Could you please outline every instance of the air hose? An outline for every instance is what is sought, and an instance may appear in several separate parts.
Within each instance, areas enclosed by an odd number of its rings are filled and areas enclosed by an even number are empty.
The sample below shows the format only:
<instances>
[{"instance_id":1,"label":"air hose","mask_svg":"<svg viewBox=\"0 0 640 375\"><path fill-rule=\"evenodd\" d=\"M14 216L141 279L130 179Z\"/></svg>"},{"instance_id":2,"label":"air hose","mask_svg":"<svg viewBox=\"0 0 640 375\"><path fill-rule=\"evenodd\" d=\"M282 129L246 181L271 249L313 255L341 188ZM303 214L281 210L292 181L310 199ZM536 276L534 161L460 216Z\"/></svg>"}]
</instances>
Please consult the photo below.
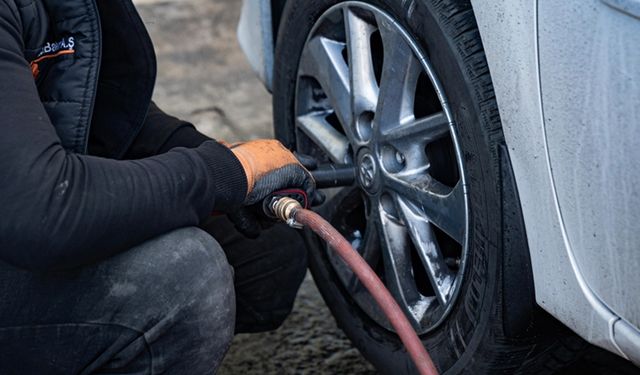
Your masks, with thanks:
<instances>
[{"instance_id":1,"label":"air hose","mask_svg":"<svg viewBox=\"0 0 640 375\"><path fill-rule=\"evenodd\" d=\"M395 330L405 347L417 369L420 375L437 375L438 371L410 322L388 290L369 265L342 235L332 226L318 214L310 210L304 209L298 200L284 196L280 196L270 201L269 207L273 215L293 227L305 226L327 242L330 248L338 254L362 283L373 297Z\"/></svg>"}]
</instances>

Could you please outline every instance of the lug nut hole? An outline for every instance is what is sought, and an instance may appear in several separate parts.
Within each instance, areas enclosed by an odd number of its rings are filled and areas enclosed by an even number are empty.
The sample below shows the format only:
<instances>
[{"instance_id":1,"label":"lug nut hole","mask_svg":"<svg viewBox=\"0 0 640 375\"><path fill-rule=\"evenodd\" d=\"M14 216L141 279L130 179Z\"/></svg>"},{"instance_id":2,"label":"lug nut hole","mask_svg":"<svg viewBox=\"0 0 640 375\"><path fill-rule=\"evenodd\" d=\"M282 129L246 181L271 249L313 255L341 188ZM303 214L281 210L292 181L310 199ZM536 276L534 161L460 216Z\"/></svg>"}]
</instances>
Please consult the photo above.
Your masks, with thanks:
<instances>
[{"instance_id":1,"label":"lug nut hole","mask_svg":"<svg viewBox=\"0 0 640 375\"><path fill-rule=\"evenodd\" d=\"M357 133L360 139L365 142L371 140L373 132L373 125L374 113L370 111L366 111L359 115L356 121L356 127Z\"/></svg>"},{"instance_id":2,"label":"lug nut hole","mask_svg":"<svg viewBox=\"0 0 640 375\"><path fill-rule=\"evenodd\" d=\"M394 147L389 145L382 147L381 158L382 156L382 163L385 169L386 170L391 173L395 173L399 172L405 168L406 164L406 159L405 155Z\"/></svg>"}]
</instances>

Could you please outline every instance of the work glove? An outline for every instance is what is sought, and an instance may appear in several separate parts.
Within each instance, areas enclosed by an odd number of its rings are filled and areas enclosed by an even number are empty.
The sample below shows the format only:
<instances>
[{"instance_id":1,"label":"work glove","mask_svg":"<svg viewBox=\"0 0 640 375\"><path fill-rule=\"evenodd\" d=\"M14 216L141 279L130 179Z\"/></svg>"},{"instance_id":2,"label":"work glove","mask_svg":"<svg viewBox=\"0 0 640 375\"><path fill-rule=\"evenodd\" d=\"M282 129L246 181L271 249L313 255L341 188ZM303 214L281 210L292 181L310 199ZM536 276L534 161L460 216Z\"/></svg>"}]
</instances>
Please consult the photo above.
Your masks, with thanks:
<instances>
[{"instance_id":1,"label":"work glove","mask_svg":"<svg viewBox=\"0 0 640 375\"><path fill-rule=\"evenodd\" d=\"M257 238L263 228L270 226L270 222L264 219L262 211L262 201L271 194L280 190L296 188L304 191L310 199L315 196L315 183L311 175L292 153L276 140L258 140L231 146L231 150L239 160L243 167L247 178L247 195L244 202L244 206L234 212L228 214L229 219L233 222L237 230L249 238Z\"/></svg>"},{"instance_id":2,"label":"work glove","mask_svg":"<svg viewBox=\"0 0 640 375\"><path fill-rule=\"evenodd\" d=\"M244 206L250 206L260 202L271 194L280 190L296 188L305 191L311 198L315 191L315 183L311 175L308 171L289 150L276 140L257 140L232 146L231 150L241 163L247 177L247 195L244 202Z\"/></svg>"}]
</instances>

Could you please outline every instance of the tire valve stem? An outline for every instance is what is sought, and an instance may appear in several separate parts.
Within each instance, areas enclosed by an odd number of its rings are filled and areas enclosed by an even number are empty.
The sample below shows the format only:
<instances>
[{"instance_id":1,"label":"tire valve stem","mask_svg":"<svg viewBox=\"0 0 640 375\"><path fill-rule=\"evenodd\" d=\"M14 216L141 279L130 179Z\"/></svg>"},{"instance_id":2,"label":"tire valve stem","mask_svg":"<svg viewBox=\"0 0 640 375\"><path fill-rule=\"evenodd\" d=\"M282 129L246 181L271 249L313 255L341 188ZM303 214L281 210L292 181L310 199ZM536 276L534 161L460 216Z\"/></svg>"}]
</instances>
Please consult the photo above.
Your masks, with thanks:
<instances>
[{"instance_id":1,"label":"tire valve stem","mask_svg":"<svg viewBox=\"0 0 640 375\"><path fill-rule=\"evenodd\" d=\"M452 268L456 268L460 266L460 259L458 258L446 257L445 260L446 265Z\"/></svg>"}]
</instances>

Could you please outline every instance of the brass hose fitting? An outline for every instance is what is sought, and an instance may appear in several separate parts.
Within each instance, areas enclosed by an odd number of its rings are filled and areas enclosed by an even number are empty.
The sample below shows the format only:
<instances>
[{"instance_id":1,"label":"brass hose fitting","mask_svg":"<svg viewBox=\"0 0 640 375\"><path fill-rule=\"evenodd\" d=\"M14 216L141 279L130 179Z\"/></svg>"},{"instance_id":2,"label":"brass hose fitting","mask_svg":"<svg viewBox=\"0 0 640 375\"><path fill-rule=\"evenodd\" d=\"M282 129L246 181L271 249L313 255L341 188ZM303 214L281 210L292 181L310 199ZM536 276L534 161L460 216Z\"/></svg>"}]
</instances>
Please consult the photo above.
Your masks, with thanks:
<instances>
[{"instance_id":1,"label":"brass hose fitting","mask_svg":"<svg viewBox=\"0 0 640 375\"><path fill-rule=\"evenodd\" d=\"M298 228L302 227L295 221L295 215L296 211L303 208L301 204L296 200L292 198L286 197L281 197L273 200L271 204L271 209L274 215L279 219L286 223L290 226Z\"/></svg>"}]
</instances>

